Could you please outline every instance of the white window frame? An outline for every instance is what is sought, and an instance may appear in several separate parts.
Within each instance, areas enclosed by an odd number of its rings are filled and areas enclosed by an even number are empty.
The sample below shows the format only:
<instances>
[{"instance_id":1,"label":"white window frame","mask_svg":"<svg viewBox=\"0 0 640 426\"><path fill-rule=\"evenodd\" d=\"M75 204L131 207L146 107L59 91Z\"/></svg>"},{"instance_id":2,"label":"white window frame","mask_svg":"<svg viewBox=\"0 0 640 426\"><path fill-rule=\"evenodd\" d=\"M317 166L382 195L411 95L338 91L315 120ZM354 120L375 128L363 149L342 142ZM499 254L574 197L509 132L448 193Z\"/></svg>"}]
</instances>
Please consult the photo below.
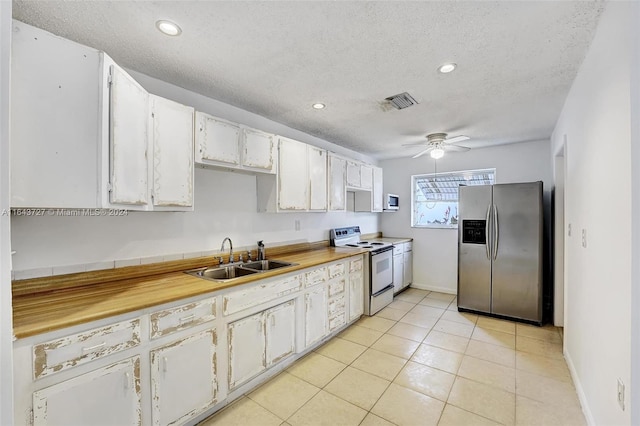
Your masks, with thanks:
<instances>
[{"instance_id":1,"label":"white window frame","mask_svg":"<svg viewBox=\"0 0 640 426\"><path fill-rule=\"evenodd\" d=\"M419 179L454 177L462 180L466 180L464 177L483 174L493 174L493 182L495 185L496 179L496 168L488 168L486 169L468 170L447 172L427 173L411 176L411 186L410 190L411 196L411 227L416 228L454 229L458 229L458 224L446 223L440 224L436 223L416 224L416 218L415 216L417 211L416 202L416 181ZM458 200L457 188L455 194L455 200L450 198L449 204L455 204L455 208L457 208ZM447 201L445 199L441 201L434 201L434 205L439 202ZM449 194L449 198L453 195Z\"/></svg>"}]
</instances>

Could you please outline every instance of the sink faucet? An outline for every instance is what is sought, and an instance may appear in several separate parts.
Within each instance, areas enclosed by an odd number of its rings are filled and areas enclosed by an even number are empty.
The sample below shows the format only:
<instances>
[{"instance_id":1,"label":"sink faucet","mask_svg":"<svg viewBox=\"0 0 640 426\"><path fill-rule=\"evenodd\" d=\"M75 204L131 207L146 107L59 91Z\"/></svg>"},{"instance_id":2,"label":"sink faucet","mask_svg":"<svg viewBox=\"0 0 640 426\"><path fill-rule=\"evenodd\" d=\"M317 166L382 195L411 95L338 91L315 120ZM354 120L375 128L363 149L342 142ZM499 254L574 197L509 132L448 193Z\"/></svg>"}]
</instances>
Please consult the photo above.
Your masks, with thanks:
<instances>
[{"instance_id":1,"label":"sink faucet","mask_svg":"<svg viewBox=\"0 0 640 426\"><path fill-rule=\"evenodd\" d=\"M221 247L221 251L224 251L225 242L228 241L229 241L229 247L230 245L229 254L229 263L233 263L234 262L233 245L231 240L229 237L225 237L222 243Z\"/></svg>"}]
</instances>

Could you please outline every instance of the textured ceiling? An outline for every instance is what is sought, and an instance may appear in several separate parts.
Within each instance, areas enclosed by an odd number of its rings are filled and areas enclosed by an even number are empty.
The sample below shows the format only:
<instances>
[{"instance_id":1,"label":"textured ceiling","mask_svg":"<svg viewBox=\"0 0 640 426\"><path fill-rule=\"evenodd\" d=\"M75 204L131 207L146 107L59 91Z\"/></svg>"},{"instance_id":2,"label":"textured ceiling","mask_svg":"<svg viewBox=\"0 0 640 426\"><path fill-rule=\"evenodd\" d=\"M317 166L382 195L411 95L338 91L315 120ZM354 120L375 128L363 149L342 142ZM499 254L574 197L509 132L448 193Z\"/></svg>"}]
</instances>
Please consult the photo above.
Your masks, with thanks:
<instances>
[{"instance_id":1,"label":"textured ceiling","mask_svg":"<svg viewBox=\"0 0 640 426\"><path fill-rule=\"evenodd\" d=\"M332 142L378 158L408 156L419 152L421 147L402 147L402 144L420 142L427 133L465 134L473 139L460 145L475 147L549 138L569 89L594 33L604 3L591 1L501 2L292 1L195 1L13 1L14 18L103 51L121 65L258 114ZM404 110L386 109L383 99L407 90L420 104ZM183 29L181 37L167 37L155 29L157 19L171 19ZM458 63L457 71L446 75L437 73L437 67L446 62ZM310 108L313 102L324 102L328 107L322 111Z\"/></svg>"}]
</instances>

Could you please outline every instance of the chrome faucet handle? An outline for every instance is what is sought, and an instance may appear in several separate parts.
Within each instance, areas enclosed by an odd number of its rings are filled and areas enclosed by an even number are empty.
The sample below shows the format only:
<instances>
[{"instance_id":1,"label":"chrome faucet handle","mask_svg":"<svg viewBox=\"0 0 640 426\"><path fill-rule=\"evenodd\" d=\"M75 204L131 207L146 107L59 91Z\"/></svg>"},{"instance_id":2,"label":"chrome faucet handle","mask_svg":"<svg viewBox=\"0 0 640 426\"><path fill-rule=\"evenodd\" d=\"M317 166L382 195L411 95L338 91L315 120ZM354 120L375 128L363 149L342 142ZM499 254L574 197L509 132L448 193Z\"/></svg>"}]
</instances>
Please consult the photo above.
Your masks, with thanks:
<instances>
[{"instance_id":1,"label":"chrome faucet handle","mask_svg":"<svg viewBox=\"0 0 640 426\"><path fill-rule=\"evenodd\" d=\"M229 261L229 263L233 263L234 261L234 255L233 250L230 250Z\"/></svg>"},{"instance_id":2,"label":"chrome faucet handle","mask_svg":"<svg viewBox=\"0 0 640 426\"><path fill-rule=\"evenodd\" d=\"M252 256L250 251L247 251L247 260L248 262L252 261Z\"/></svg>"},{"instance_id":3,"label":"chrome faucet handle","mask_svg":"<svg viewBox=\"0 0 640 426\"><path fill-rule=\"evenodd\" d=\"M218 259L219 265L223 265L224 264L224 260L222 256L218 257Z\"/></svg>"}]
</instances>

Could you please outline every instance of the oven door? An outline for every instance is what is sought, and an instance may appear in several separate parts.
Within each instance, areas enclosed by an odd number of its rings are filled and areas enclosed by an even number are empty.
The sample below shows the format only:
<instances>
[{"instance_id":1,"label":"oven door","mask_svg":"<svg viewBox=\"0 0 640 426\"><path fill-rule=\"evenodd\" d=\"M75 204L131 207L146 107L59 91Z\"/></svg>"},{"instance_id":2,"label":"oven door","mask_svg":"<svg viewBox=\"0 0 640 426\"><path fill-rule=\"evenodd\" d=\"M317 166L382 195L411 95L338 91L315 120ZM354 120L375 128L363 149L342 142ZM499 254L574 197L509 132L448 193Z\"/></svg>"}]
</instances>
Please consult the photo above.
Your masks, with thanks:
<instances>
[{"instance_id":1,"label":"oven door","mask_svg":"<svg viewBox=\"0 0 640 426\"><path fill-rule=\"evenodd\" d=\"M371 295L374 296L383 291L393 284L393 245L382 249L370 252L370 267Z\"/></svg>"}]
</instances>

